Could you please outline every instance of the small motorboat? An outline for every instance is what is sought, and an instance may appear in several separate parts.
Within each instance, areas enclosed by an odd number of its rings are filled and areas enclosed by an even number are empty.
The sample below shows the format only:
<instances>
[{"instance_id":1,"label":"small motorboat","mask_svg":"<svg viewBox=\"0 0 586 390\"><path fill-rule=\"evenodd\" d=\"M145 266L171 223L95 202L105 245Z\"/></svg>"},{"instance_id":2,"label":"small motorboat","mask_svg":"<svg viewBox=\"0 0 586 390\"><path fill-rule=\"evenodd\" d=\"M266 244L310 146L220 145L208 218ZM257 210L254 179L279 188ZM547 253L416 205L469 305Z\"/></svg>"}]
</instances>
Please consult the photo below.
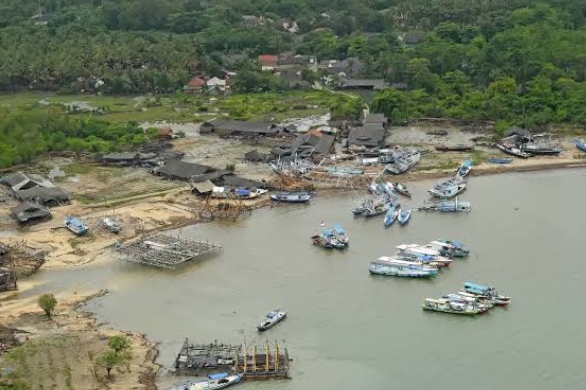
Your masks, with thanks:
<instances>
[{"instance_id":1,"label":"small motorboat","mask_svg":"<svg viewBox=\"0 0 586 390\"><path fill-rule=\"evenodd\" d=\"M82 221L75 217L67 217L65 220L65 224L66 228L72 232L77 235L84 235L89 231L89 227L84 223Z\"/></svg>"},{"instance_id":2,"label":"small motorboat","mask_svg":"<svg viewBox=\"0 0 586 390\"><path fill-rule=\"evenodd\" d=\"M313 244L329 249L342 249L344 248L349 244L339 241L334 231L324 228L321 233L312 236L311 239Z\"/></svg>"},{"instance_id":3,"label":"small motorboat","mask_svg":"<svg viewBox=\"0 0 586 390\"><path fill-rule=\"evenodd\" d=\"M265 331L273 327L280 322L286 318L287 312L282 311L277 309L270 312L265 316L265 320L257 327L258 331Z\"/></svg>"},{"instance_id":4,"label":"small motorboat","mask_svg":"<svg viewBox=\"0 0 586 390\"><path fill-rule=\"evenodd\" d=\"M493 164L508 164L512 162L514 160L511 158L488 158L487 157L486 162Z\"/></svg>"},{"instance_id":5,"label":"small motorboat","mask_svg":"<svg viewBox=\"0 0 586 390\"><path fill-rule=\"evenodd\" d=\"M349 243L349 237L347 233L342 227L342 226L338 224L334 224L333 227L333 232L338 242L347 246Z\"/></svg>"},{"instance_id":6,"label":"small motorboat","mask_svg":"<svg viewBox=\"0 0 586 390\"><path fill-rule=\"evenodd\" d=\"M586 152L586 141L582 139L576 139L575 138L574 143L577 148L578 149L584 152Z\"/></svg>"},{"instance_id":7,"label":"small motorboat","mask_svg":"<svg viewBox=\"0 0 586 390\"><path fill-rule=\"evenodd\" d=\"M353 208L352 209L352 213L355 215L363 215L368 210L367 207L360 205Z\"/></svg>"},{"instance_id":8,"label":"small motorboat","mask_svg":"<svg viewBox=\"0 0 586 390\"><path fill-rule=\"evenodd\" d=\"M121 231L121 227L119 223L115 220L111 218L107 217L106 217L102 219L102 221L104 228L116 234L117 234Z\"/></svg>"},{"instance_id":9,"label":"small motorboat","mask_svg":"<svg viewBox=\"0 0 586 390\"><path fill-rule=\"evenodd\" d=\"M428 191L431 195L436 197L443 198L451 198L458 195L466 189L467 183L461 183L454 186L440 188L436 187Z\"/></svg>"},{"instance_id":10,"label":"small motorboat","mask_svg":"<svg viewBox=\"0 0 586 390\"><path fill-rule=\"evenodd\" d=\"M470 251L463 243L456 241L444 239L438 239L434 241L431 243L435 243L454 249L452 250L454 258L455 257L466 257L469 255Z\"/></svg>"},{"instance_id":11,"label":"small motorboat","mask_svg":"<svg viewBox=\"0 0 586 390\"><path fill-rule=\"evenodd\" d=\"M394 186L395 190L400 194L409 197L411 197L411 194L406 185L402 183L398 182L394 184Z\"/></svg>"},{"instance_id":12,"label":"small motorboat","mask_svg":"<svg viewBox=\"0 0 586 390\"><path fill-rule=\"evenodd\" d=\"M438 269L435 267L419 264L415 262L400 260L393 258L382 258L372 261L369 266L369 270L370 274L386 276L392 276L414 278L428 278L435 277L438 273Z\"/></svg>"},{"instance_id":13,"label":"small motorboat","mask_svg":"<svg viewBox=\"0 0 586 390\"><path fill-rule=\"evenodd\" d=\"M390 227L398 217L399 211L396 206L397 205L391 204L388 210L385 215L384 222L384 227Z\"/></svg>"},{"instance_id":14,"label":"small motorboat","mask_svg":"<svg viewBox=\"0 0 586 390\"><path fill-rule=\"evenodd\" d=\"M465 160L462 164L458 169L456 173L458 175L462 177L466 177L470 172L472 168L472 164L470 160Z\"/></svg>"},{"instance_id":15,"label":"small motorboat","mask_svg":"<svg viewBox=\"0 0 586 390\"><path fill-rule=\"evenodd\" d=\"M524 152L521 150L512 145L508 144L496 144L496 147L500 150L507 154L522 158L528 158L533 156L533 154Z\"/></svg>"},{"instance_id":16,"label":"small motorboat","mask_svg":"<svg viewBox=\"0 0 586 390\"><path fill-rule=\"evenodd\" d=\"M308 202L311 198L313 194L309 192L278 192L270 195L271 200L287 203L303 203Z\"/></svg>"},{"instance_id":17,"label":"small motorboat","mask_svg":"<svg viewBox=\"0 0 586 390\"><path fill-rule=\"evenodd\" d=\"M429 205L425 205L418 208L418 210L423 211L429 211L452 212L467 212L471 211L471 203L467 201L460 201L456 198L455 200L448 200Z\"/></svg>"},{"instance_id":18,"label":"small motorboat","mask_svg":"<svg viewBox=\"0 0 586 390\"><path fill-rule=\"evenodd\" d=\"M221 373L209 375L206 380L198 381L191 381L180 383L174 385L168 390L219 390L240 382L243 376L242 374L229 375L228 373Z\"/></svg>"},{"instance_id":19,"label":"small motorboat","mask_svg":"<svg viewBox=\"0 0 586 390\"><path fill-rule=\"evenodd\" d=\"M496 305L504 306L510 304L511 298L507 296L503 295L499 295L494 287L486 286L471 282L466 282L462 285L464 287L462 292L491 299Z\"/></svg>"},{"instance_id":20,"label":"small motorboat","mask_svg":"<svg viewBox=\"0 0 586 390\"><path fill-rule=\"evenodd\" d=\"M410 219L412 212L412 210L410 209L401 209L398 216L398 221L400 225L406 225Z\"/></svg>"}]
</instances>

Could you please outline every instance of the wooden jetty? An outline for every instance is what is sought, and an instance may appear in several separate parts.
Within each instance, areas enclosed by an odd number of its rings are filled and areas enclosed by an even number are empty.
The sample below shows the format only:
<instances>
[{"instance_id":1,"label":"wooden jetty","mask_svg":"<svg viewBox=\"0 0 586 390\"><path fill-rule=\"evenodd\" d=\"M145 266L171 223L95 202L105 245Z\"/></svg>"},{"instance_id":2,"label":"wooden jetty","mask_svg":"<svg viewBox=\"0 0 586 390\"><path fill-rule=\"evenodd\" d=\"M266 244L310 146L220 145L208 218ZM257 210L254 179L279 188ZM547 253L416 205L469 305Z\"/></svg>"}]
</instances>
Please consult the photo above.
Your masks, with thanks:
<instances>
[{"instance_id":1,"label":"wooden jetty","mask_svg":"<svg viewBox=\"0 0 586 390\"><path fill-rule=\"evenodd\" d=\"M223 250L223 246L206 241L177 238L161 234L152 236L139 240L127 245L117 247L116 249L120 255L120 260L128 262L137 263L155 267L173 269L185 262L195 260L205 255L217 252Z\"/></svg>"},{"instance_id":2,"label":"wooden jetty","mask_svg":"<svg viewBox=\"0 0 586 390\"><path fill-rule=\"evenodd\" d=\"M289 356L286 348L280 348L276 341L272 350L267 340L264 346L259 347L255 345L251 347L215 343L211 344L192 344L186 339L175 361L176 373L180 375L198 375L199 373L221 369L244 375L242 380L289 379Z\"/></svg>"}]
</instances>

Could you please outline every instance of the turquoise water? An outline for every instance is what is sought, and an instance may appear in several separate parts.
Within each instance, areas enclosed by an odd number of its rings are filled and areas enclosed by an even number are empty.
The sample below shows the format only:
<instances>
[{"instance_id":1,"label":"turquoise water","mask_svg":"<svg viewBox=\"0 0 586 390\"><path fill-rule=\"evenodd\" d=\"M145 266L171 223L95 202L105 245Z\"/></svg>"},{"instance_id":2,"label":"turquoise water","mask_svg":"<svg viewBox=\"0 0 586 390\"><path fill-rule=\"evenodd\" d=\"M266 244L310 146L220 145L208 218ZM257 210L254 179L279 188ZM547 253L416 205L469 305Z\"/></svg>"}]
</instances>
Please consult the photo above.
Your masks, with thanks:
<instances>
[{"instance_id":1,"label":"turquoise water","mask_svg":"<svg viewBox=\"0 0 586 390\"><path fill-rule=\"evenodd\" d=\"M586 188L586 170L570 170L471 178L468 189L459 199L473 202L471 213L453 214L415 212L408 226L383 229L383 217L366 220L351 216L352 197L318 197L308 206L283 206L258 211L234 224L216 223L182 228L181 236L203 238L223 243L224 253L174 272L115 262L69 271L41 271L35 278L47 281L43 289L76 288L109 288L112 293L89 304L100 320L109 322L115 327L147 333L148 338L161 344L160 364L170 367L185 337L201 342L262 343L267 339L286 345L292 358L291 380L243 384L242 389L322 390L389 389L528 389L582 389L586 380L581 348L586 335L581 299L586 270L582 248L584 237L582 202ZM379 256L393 254L393 247L401 243L424 243L439 237L459 239L473 249L469 260L458 260L433 280L410 280L369 276L368 263ZM514 298L510 308L495 308L490 314L471 318L421 311L421 299L456 291L466 279L491 284ZM349 232L352 244L346 252L326 251L311 245L309 237L323 219L326 223L340 222ZM267 311L276 307L290 311L287 320L260 336L254 330ZM433 181L410 186L417 197L409 204L420 205Z\"/></svg>"}]
</instances>

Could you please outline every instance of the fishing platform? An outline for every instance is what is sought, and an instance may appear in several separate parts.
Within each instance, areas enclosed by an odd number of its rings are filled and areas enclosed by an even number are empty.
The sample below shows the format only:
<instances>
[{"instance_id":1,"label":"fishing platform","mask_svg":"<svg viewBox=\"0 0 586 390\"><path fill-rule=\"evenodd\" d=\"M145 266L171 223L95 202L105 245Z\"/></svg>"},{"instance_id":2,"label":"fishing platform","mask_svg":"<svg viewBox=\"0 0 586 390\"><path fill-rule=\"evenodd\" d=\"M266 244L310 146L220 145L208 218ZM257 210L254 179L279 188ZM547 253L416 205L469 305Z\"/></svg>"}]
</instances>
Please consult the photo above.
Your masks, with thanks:
<instances>
[{"instance_id":1,"label":"fishing platform","mask_svg":"<svg viewBox=\"0 0 586 390\"><path fill-rule=\"evenodd\" d=\"M128 262L141 264L161 268L174 269L178 266L186 262L199 259L205 255L215 253L223 250L223 245L212 243L208 241L176 238L171 236L161 234L157 234L131 243L127 245L117 245L116 249L120 256L120 260Z\"/></svg>"},{"instance_id":2,"label":"fishing platform","mask_svg":"<svg viewBox=\"0 0 586 390\"><path fill-rule=\"evenodd\" d=\"M264 346L240 346L214 343L210 344L193 344L186 339L175 361L176 373L180 375L196 375L203 371L211 371L220 369L229 370L236 374L242 374L244 380L289 379L289 356L286 348L280 348L276 340L272 349L267 340Z\"/></svg>"}]
</instances>

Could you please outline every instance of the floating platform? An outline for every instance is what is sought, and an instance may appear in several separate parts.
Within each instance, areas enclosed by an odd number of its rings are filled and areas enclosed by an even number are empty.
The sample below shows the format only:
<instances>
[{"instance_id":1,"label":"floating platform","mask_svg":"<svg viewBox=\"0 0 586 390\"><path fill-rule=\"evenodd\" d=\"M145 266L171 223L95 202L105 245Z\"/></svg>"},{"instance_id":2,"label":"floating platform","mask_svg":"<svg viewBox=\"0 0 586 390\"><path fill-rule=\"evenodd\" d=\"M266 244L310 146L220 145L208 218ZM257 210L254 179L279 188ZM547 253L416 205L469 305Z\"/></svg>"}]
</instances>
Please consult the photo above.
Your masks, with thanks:
<instances>
[{"instance_id":1,"label":"floating platform","mask_svg":"<svg viewBox=\"0 0 586 390\"><path fill-rule=\"evenodd\" d=\"M182 239L160 234L122 246L118 246L116 249L121 256L119 260L161 268L174 269L183 263L196 260L205 255L218 252L224 250L222 245L200 240Z\"/></svg>"},{"instance_id":2,"label":"floating platform","mask_svg":"<svg viewBox=\"0 0 586 390\"><path fill-rule=\"evenodd\" d=\"M233 373L243 375L243 380L289 379L289 356L286 348L280 348L276 341L272 350L267 340L264 346L240 346L225 344L192 344L186 339L175 361L176 373L180 375L196 375L220 369L229 370Z\"/></svg>"}]
</instances>

